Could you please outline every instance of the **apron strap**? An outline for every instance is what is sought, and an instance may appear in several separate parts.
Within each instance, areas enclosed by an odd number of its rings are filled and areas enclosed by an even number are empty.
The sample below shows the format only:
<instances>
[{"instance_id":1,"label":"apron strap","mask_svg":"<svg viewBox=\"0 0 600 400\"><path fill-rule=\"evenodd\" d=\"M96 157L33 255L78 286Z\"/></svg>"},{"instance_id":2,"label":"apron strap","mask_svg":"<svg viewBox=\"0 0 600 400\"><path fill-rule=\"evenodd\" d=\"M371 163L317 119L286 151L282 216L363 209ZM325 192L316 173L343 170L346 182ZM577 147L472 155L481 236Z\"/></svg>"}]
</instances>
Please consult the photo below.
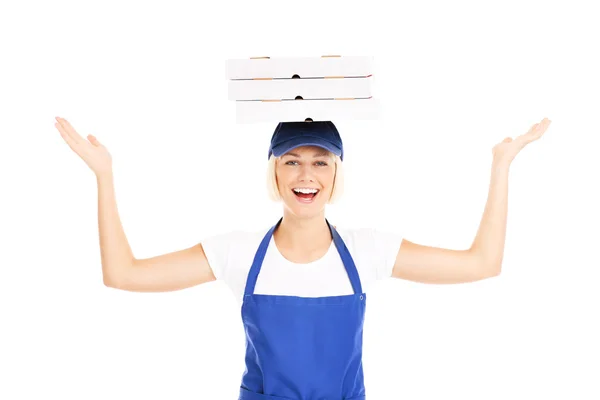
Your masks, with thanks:
<instances>
[{"instance_id":1,"label":"apron strap","mask_svg":"<svg viewBox=\"0 0 600 400\"><path fill-rule=\"evenodd\" d=\"M326 220L331 232L334 242L339 253L348 275L352 285L355 294L362 294L362 287L358 272L352 257L344 242L339 234L335 228Z\"/></svg>"},{"instance_id":2,"label":"apron strap","mask_svg":"<svg viewBox=\"0 0 600 400\"><path fill-rule=\"evenodd\" d=\"M334 228L326 218L326 222L329 228L335 245L337 249L352 285L355 294L362 294L362 287L358 272L350 253L341 237L335 228ZM252 265L248 274L245 289L244 296L250 295L254 294L255 287L266 252L274 231L280 224L283 218L282 216L279 221L266 233L261 242L255 255Z\"/></svg>"},{"instance_id":3,"label":"apron strap","mask_svg":"<svg viewBox=\"0 0 600 400\"><path fill-rule=\"evenodd\" d=\"M284 217L281 217L279 221L267 232L262 240L256 253L251 267L248 275L245 289L244 296L250 295L254 294L255 285L270 241L274 231L279 225Z\"/></svg>"}]
</instances>

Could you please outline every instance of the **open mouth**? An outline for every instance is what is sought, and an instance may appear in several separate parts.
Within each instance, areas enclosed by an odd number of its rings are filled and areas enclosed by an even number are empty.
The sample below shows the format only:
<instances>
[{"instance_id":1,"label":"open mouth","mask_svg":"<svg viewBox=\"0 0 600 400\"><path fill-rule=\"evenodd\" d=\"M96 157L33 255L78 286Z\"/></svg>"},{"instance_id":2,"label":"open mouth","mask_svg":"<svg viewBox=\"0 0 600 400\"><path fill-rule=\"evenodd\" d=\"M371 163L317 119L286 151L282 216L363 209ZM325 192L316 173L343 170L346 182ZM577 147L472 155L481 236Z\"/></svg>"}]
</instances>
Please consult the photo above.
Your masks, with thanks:
<instances>
[{"instance_id":1,"label":"open mouth","mask_svg":"<svg viewBox=\"0 0 600 400\"><path fill-rule=\"evenodd\" d=\"M298 199L303 201L308 202L312 201L319 192L319 190L317 189L292 189L293 192Z\"/></svg>"}]
</instances>

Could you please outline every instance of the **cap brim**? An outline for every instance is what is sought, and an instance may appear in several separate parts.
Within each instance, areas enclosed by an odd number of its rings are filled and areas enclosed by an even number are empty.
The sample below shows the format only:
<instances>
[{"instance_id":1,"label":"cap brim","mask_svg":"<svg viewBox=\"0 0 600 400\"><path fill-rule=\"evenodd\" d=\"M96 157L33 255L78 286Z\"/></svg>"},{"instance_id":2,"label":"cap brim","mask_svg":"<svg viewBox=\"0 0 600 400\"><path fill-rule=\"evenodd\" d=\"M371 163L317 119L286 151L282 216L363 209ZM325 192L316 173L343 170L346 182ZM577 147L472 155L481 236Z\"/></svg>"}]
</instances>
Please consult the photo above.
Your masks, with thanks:
<instances>
[{"instance_id":1,"label":"cap brim","mask_svg":"<svg viewBox=\"0 0 600 400\"><path fill-rule=\"evenodd\" d=\"M276 146L272 150L273 156L279 157L283 155L293 149L303 146L315 146L320 147L329 151L336 155L341 157L342 153L342 150L328 141L319 138L313 137L299 137L297 138L291 139Z\"/></svg>"}]
</instances>

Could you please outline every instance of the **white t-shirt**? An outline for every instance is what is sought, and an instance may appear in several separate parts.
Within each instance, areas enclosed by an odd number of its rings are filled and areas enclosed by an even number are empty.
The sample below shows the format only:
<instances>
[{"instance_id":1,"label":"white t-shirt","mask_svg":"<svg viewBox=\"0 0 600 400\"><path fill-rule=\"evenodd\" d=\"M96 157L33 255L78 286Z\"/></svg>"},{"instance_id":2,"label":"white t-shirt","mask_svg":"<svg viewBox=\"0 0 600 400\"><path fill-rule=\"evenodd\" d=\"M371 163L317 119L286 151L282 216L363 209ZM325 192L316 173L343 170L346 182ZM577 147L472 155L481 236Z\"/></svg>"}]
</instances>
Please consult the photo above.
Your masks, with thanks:
<instances>
[{"instance_id":1,"label":"white t-shirt","mask_svg":"<svg viewBox=\"0 0 600 400\"><path fill-rule=\"evenodd\" d=\"M271 238L254 290L254 294L289 295L307 297L320 297L353 294L353 288L333 240L327 253L321 258L313 262L301 264L294 263L284 258ZM225 282L241 306L248 274L260 243L270 227L257 232L234 231L209 237L201 241L206 256L216 278ZM361 282L364 293L374 281L390 277L402 239L401 235L370 228L347 229L335 226L347 247L357 268Z\"/></svg>"}]
</instances>

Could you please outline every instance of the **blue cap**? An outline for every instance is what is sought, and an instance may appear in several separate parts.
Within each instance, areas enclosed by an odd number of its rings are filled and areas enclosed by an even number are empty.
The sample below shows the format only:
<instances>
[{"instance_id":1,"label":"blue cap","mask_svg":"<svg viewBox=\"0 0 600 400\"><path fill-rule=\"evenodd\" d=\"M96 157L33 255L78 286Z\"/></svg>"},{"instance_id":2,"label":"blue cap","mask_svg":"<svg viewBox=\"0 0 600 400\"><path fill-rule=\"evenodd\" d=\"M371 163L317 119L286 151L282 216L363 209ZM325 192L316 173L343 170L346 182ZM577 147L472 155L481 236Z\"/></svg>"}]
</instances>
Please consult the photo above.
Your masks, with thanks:
<instances>
[{"instance_id":1,"label":"blue cap","mask_svg":"<svg viewBox=\"0 0 600 400\"><path fill-rule=\"evenodd\" d=\"M316 121L312 122L280 122L274 131L269 149L268 158L272 155L278 157L297 147L313 145L323 148L338 156L343 160L343 144L338 131L334 124L330 121Z\"/></svg>"}]
</instances>

